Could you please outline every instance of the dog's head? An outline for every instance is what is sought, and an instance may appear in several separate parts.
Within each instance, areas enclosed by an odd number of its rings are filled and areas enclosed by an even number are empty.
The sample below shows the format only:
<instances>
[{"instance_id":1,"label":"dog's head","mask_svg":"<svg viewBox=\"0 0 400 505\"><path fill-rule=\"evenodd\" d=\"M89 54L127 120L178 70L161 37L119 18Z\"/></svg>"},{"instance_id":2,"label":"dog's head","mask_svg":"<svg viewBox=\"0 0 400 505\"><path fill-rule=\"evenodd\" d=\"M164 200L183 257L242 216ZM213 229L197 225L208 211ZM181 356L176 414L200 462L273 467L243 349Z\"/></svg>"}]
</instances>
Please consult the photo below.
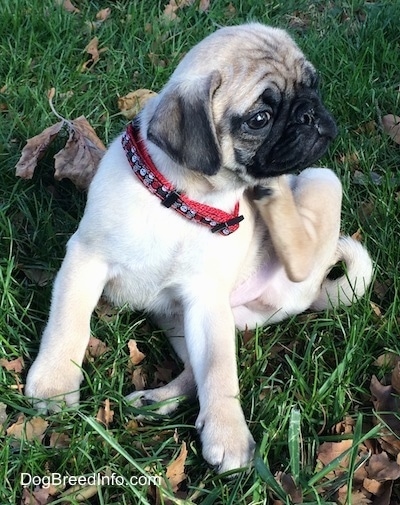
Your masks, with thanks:
<instances>
[{"instance_id":1,"label":"dog's head","mask_svg":"<svg viewBox=\"0 0 400 505\"><path fill-rule=\"evenodd\" d=\"M336 134L335 122L322 103L318 92L316 71L285 31L254 23L233 27L223 28L208 37L190 51L181 62L153 105L153 112L148 122L147 137L176 162L188 168L210 176L214 175L223 168L235 173L246 184L257 184L261 179L303 169L321 157Z\"/></svg>"}]
</instances>

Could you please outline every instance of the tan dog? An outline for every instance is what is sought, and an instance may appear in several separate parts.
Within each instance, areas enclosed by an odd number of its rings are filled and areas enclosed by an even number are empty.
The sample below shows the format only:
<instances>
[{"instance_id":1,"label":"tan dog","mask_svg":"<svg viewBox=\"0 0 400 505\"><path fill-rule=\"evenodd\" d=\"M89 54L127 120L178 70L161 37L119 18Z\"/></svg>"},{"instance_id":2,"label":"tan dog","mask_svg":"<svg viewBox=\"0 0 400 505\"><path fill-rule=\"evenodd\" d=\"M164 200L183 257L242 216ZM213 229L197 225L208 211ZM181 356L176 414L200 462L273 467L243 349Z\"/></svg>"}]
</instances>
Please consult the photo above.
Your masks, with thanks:
<instances>
[{"instance_id":1,"label":"tan dog","mask_svg":"<svg viewBox=\"0 0 400 505\"><path fill-rule=\"evenodd\" d=\"M116 304L129 304L134 309L147 311L161 323L185 365L184 373L164 389L136 393L127 398L138 403L197 393L201 409L196 424L201 436L204 458L221 472L247 465L253 455L254 444L240 405L235 353L235 320L239 327L265 322L271 316L270 289L276 289L284 303L272 309L281 313L300 312L310 303L279 284L287 281L278 260L271 264L274 253L266 230L246 189L270 184L272 195L259 203L281 258L292 279L307 278L317 294L327 269L335 260L339 226L340 186L330 171L321 172L324 191L330 195L326 180L334 184L333 194L320 202L329 223L326 228L319 211L307 224L307 213L302 211L303 185L306 204L319 206L306 179L288 180L293 189L289 192L284 179L270 179L295 170L302 170L321 156L336 133L335 123L324 107L318 94L315 70L286 32L256 24L251 24L218 30L195 47L186 55L160 94L147 103L137 122L111 144L90 187L86 209L78 229L69 242L66 256L55 282L51 310L38 355L29 372L25 392L40 410L59 408L61 404L78 405L82 361L89 338L91 313L103 291ZM313 238L307 251L292 224L294 220ZM281 270L273 287L263 272L271 268ZM315 254L321 262L317 274L309 265L309 255ZM280 227L288 228L289 235L279 233ZM362 273L368 283L369 271Z\"/></svg>"}]
</instances>

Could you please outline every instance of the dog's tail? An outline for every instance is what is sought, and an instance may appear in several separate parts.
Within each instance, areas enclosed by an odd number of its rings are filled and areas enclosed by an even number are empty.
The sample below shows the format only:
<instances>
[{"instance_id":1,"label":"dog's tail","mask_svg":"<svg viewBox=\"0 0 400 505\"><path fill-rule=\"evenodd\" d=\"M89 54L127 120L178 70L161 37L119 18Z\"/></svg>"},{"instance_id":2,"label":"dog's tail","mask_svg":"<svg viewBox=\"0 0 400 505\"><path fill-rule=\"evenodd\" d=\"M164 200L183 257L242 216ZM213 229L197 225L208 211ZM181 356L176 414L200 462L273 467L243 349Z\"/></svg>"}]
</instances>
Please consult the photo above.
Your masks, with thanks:
<instances>
[{"instance_id":1,"label":"dog's tail","mask_svg":"<svg viewBox=\"0 0 400 505\"><path fill-rule=\"evenodd\" d=\"M373 272L373 263L367 251L360 242L350 237L340 237L338 241L335 263L344 262L345 266L345 274L335 279L326 277L323 282L318 296L310 307L315 310L321 310L338 306L341 304L349 306L365 293L372 280Z\"/></svg>"}]
</instances>

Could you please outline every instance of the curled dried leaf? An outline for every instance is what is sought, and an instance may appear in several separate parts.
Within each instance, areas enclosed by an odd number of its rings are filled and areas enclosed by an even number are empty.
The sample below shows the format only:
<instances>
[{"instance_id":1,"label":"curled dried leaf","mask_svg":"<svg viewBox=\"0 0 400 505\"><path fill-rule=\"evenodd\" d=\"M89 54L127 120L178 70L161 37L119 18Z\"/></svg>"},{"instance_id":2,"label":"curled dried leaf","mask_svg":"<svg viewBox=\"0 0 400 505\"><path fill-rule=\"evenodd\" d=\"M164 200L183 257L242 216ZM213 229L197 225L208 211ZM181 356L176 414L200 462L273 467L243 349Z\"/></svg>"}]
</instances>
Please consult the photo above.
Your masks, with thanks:
<instances>
[{"instance_id":1,"label":"curled dried leaf","mask_svg":"<svg viewBox=\"0 0 400 505\"><path fill-rule=\"evenodd\" d=\"M114 412L111 408L110 405L110 400L107 398L104 402L104 406L99 408L99 409L96 416L96 420L100 422L106 426L107 427L113 422Z\"/></svg>"},{"instance_id":2,"label":"curled dried leaf","mask_svg":"<svg viewBox=\"0 0 400 505\"><path fill-rule=\"evenodd\" d=\"M157 95L154 91L146 89L139 89L129 93L125 96L118 98L118 107L121 112L121 114L129 120L136 116L143 107L146 102Z\"/></svg>"},{"instance_id":3,"label":"curled dried leaf","mask_svg":"<svg viewBox=\"0 0 400 505\"><path fill-rule=\"evenodd\" d=\"M16 166L16 176L25 179L31 179L33 175L38 162L43 156L50 145L59 133L64 124L63 120L43 130L40 134L39 134L29 139L22 151L20 159Z\"/></svg>"},{"instance_id":4,"label":"curled dried leaf","mask_svg":"<svg viewBox=\"0 0 400 505\"><path fill-rule=\"evenodd\" d=\"M70 134L65 147L54 156L55 162L55 179L60 180L64 178L70 179L79 190L87 189L97 169L99 163L105 151L105 147L96 134L94 130L83 115L71 122Z\"/></svg>"},{"instance_id":5,"label":"curled dried leaf","mask_svg":"<svg viewBox=\"0 0 400 505\"><path fill-rule=\"evenodd\" d=\"M392 139L392 140L398 144L400 144L400 117L393 114L389 114L382 117L382 125L384 132L388 134Z\"/></svg>"},{"instance_id":6,"label":"curled dried leaf","mask_svg":"<svg viewBox=\"0 0 400 505\"><path fill-rule=\"evenodd\" d=\"M35 439L41 441L48 426L48 422L43 419L39 417L34 417L27 421L22 413L18 418L17 422L10 426L6 431L7 436L12 436L17 439L30 441Z\"/></svg>"},{"instance_id":7,"label":"curled dried leaf","mask_svg":"<svg viewBox=\"0 0 400 505\"><path fill-rule=\"evenodd\" d=\"M130 357L130 364L131 366L135 366L141 363L145 357L145 354L143 353L138 349L136 341L132 339L131 338L128 342L129 353Z\"/></svg>"},{"instance_id":8,"label":"curled dried leaf","mask_svg":"<svg viewBox=\"0 0 400 505\"><path fill-rule=\"evenodd\" d=\"M181 483L186 480L186 475L184 471L184 468L188 452L186 447L186 443L182 441L180 452L177 458L168 465L166 472L166 476L173 492L177 491Z\"/></svg>"},{"instance_id":9,"label":"curled dried leaf","mask_svg":"<svg viewBox=\"0 0 400 505\"><path fill-rule=\"evenodd\" d=\"M100 356L109 350L105 343L101 341L101 340L91 336L86 350L86 358L96 358Z\"/></svg>"},{"instance_id":10,"label":"curled dried leaf","mask_svg":"<svg viewBox=\"0 0 400 505\"><path fill-rule=\"evenodd\" d=\"M7 370L10 371L17 373L20 373L23 369L25 365L22 357L19 357L15 359L10 361L4 358L0 359L0 366L1 366Z\"/></svg>"},{"instance_id":11,"label":"curled dried leaf","mask_svg":"<svg viewBox=\"0 0 400 505\"><path fill-rule=\"evenodd\" d=\"M101 10L96 14L96 19L99 21L104 22L111 14L111 8L108 7Z\"/></svg>"}]
</instances>

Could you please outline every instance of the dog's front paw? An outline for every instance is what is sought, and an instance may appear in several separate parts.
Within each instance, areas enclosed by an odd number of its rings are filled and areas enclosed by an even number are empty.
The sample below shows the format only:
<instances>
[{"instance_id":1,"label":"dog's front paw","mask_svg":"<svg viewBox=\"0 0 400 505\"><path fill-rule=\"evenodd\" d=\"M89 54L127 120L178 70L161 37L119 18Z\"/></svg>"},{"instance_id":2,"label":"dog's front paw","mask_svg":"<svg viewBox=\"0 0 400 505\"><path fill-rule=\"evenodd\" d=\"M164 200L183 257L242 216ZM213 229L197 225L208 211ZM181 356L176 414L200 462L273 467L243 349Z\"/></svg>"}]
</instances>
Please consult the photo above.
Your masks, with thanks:
<instances>
[{"instance_id":1,"label":"dog's front paw","mask_svg":"<svg viewBox=\"0 0 400 505\"><path fill-rule=\"evenodd\" d=\"M261 206L282 195L289 189L289 181L287 176L283 175L278 177L269 178L268 181L261 185L258 185L253 188L252 195L253 200L257 205Z\"/></svg>"},{"instance_id":2,"label":"dog's front paw","mask_svg":"<svg viewBox=\"0 0 400 505\"><path fill-rule=\"evenodd\" d=\"M166 398L161 388L140 391L136 391L126 396L125 399L135 408L146 410L145 408L157 404L161 404L158 406L147 410L149 411L134 416L138 420L143 420L151 418L153 412L159 415L168 415L174 412L179 407L181 397L175 398Z\"/></svg>"},{"instance_id":3,"label":"dog's front paw","mask_svg":"<svg viewBox=\"0 0 400 505\"><path fill-rule=\"evenodd\" d=\"M64 405L71 407L77 407L79 404L79 387L83 377L82 373L79 367L71 362L64 365L58 362L56 366L46 360L41 360L37 359L33 364L28 373L24 392L25 396L29 398L35 408L41 413L54 412L60 411Z\"/></svg>"},{"instance_id":4,"label":"dog's front paw","mask_svg":"<svg viewBox=\"0 0 400 505\"><path fill-rule=\"evenodd\" d=\"M239 407L234 412L227 410L210 411L204 415L201 412L196 422L196 427L200 435L202 443L202 451L204 459L220 473L229 471L247 466L251 461L253 457L255 447L255 443L245 421L243 413Z\"/></svg>"}]
</instances>

